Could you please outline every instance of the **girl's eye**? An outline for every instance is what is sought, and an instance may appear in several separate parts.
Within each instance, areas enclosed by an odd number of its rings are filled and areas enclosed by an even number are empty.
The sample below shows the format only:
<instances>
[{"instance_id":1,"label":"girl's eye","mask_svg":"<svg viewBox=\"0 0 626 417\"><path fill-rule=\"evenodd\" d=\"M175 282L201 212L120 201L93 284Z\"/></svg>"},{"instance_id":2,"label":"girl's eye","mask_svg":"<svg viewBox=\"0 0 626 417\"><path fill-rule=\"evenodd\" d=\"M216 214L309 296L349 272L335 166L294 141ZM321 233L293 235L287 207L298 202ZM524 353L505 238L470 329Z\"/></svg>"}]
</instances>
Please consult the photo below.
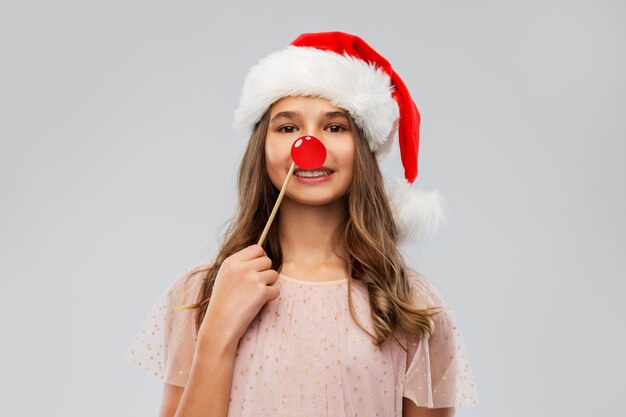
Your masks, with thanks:
<instances>
[{"instance_id":1,"label":"girl's eye","mask_svg":"<svg viewBox=\"0 0 626 417\"><path fill-rule=\"evenodd\" d=\"M340 129L341 130L330 131L333 133L339 133L346 130L343 126L336 124L332 124L334 125L330 125L331 128L336 127Z\"/></svg>"},{"instance_id":2,"label":"girl's eye","mask_svg":"<svg viewBox=\"0 0 626 417\"><path fill-rule=\"evenodd\" d=\"M290 125L285 125L278 129L279 132L288 133L293 133L293 131L285 131L282 129L289 128L295 128L294 126Z\"/></svg>"},{"instance_id":3,"label":"girl's eye","mask_svg":"<svg viewBox=\"0 0 626 417\"><path fill-rule=\"evenodd\" d=\"M295 126L291 125L284 125L278 129L279 132L286 133L294 133L295 130L287 130L287 131L284 129L296 129ZM334 128L338 128L338 130L331 130L331 133L340 133L347 130L347 129L342 126L338 124L333 124L328 126L332 129Z\"/></svg>"}]
</instances>

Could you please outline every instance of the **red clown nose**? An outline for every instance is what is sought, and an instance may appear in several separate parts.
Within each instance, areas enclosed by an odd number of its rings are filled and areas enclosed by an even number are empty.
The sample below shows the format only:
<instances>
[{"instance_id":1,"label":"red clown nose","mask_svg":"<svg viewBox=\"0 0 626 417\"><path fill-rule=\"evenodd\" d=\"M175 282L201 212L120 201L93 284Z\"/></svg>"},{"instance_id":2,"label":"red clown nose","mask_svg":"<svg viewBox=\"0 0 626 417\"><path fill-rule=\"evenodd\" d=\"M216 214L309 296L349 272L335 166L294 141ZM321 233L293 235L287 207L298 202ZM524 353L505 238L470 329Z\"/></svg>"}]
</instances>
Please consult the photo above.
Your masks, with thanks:
<instances>
[{"instance_id":1,"label":"red clown nose","mask_svg":"<svg viewBox=\"0 0 626 417\"><path fill-rule=\"evenodd\" d=\"M319 139L313 136L308 135L298 138L293 144L291 150L291 157L295 164L301 169L310 170L314 169L320 166L325 162L327 153L324 145Z\"/></svg>"}]
</instances>

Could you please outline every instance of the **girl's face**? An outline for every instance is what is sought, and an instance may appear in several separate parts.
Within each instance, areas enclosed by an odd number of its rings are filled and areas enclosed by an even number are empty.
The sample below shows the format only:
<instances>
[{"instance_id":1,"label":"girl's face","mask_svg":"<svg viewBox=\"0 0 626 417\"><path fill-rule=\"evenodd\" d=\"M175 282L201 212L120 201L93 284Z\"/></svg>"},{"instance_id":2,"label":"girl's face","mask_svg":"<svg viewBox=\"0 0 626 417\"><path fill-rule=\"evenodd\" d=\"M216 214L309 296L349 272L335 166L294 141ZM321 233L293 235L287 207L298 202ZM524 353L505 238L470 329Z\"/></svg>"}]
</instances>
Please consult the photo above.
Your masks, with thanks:
<instances>
[{"instance_id":1,"label":"girl's face","mask_svg":"<svg viewBox=\"0 0 626 417\"><path fill-rule=\"evenodd\" d=\"M352 183L355 151L355 138L345 110L334 106L326 99L314 97L296 96L288 96L277 101L270 108L270 119L265 144L266 165L269 178L277 190L281 189L292 162L291 157L291 147L296 139L305 135L312 135L319 139L325 146L327 153L323 166L335 172L323 181L306 183L299 181L294 172L285 192L285 197L298 201L304 204L317 205L330 203L344 196Z\"/></svg>"}]
</instances>

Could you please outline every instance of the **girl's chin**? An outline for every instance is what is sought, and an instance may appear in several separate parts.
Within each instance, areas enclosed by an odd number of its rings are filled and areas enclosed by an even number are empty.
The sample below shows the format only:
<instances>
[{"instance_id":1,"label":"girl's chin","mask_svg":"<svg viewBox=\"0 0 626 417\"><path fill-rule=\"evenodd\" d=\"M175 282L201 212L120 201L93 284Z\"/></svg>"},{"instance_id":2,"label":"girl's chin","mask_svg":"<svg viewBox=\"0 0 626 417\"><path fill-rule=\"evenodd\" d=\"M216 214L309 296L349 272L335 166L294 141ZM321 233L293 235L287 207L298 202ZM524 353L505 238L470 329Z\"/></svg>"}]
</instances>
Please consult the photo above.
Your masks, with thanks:
<instances>
[{"instance_id":1,"label":"girl's chin","mask_svg":"<svg viewBox=\"0 0 626 417\"><path fill-rule=\"evenodd\" d=\"M289 193L284 195L283 202L288 199L292 204L307 206L320 206L333 204L339 201L345 201L347 195L347 191L341 192L336 192L327 189L325 192L319 192L314 188L300 188L292 189Z\"/></svg>"}]
</instances>

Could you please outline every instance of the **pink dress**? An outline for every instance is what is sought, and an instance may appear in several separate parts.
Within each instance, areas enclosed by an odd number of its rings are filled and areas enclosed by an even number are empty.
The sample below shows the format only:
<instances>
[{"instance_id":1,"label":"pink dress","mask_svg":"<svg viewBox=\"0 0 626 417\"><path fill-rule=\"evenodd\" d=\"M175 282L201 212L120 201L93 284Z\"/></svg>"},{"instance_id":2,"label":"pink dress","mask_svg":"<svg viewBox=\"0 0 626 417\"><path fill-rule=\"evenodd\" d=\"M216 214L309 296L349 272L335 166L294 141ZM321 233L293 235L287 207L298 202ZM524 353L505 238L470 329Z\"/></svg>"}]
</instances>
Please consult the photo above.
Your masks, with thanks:
<instances>
[{"instance_id":1,"label":"pink dress","mask_svg":"<svg viewBox=\"0 0 626 417\"><path fill-rule=\"evenodd\" d=\"M409 351L404 350L393 338L379 347L353 322L348 309L348 280L320 281L305 281L279 274L280 296L266 304L249 326L238 346L235 360L228 417L246 416L323 417L402 416L402 397L407 397L418 406L432 408L453 406L461 409L478 403L475 381L459 330L450 311L441 296L423 276L410 271L412 301L417 307L444 306L440 314L434 316L435 330L433 337L420 340L414 335L396 336ZM125 353L123 358L168 383L184 387L187 382L193 359L196 334L192 310L172 310L175 305L194 303L204 274L190 274L194 268L179 276L159 298ZM367 292L363 284L352 278L351 285L356 315L363 326L373 333Z\"/></svg>"}]
</instances>

